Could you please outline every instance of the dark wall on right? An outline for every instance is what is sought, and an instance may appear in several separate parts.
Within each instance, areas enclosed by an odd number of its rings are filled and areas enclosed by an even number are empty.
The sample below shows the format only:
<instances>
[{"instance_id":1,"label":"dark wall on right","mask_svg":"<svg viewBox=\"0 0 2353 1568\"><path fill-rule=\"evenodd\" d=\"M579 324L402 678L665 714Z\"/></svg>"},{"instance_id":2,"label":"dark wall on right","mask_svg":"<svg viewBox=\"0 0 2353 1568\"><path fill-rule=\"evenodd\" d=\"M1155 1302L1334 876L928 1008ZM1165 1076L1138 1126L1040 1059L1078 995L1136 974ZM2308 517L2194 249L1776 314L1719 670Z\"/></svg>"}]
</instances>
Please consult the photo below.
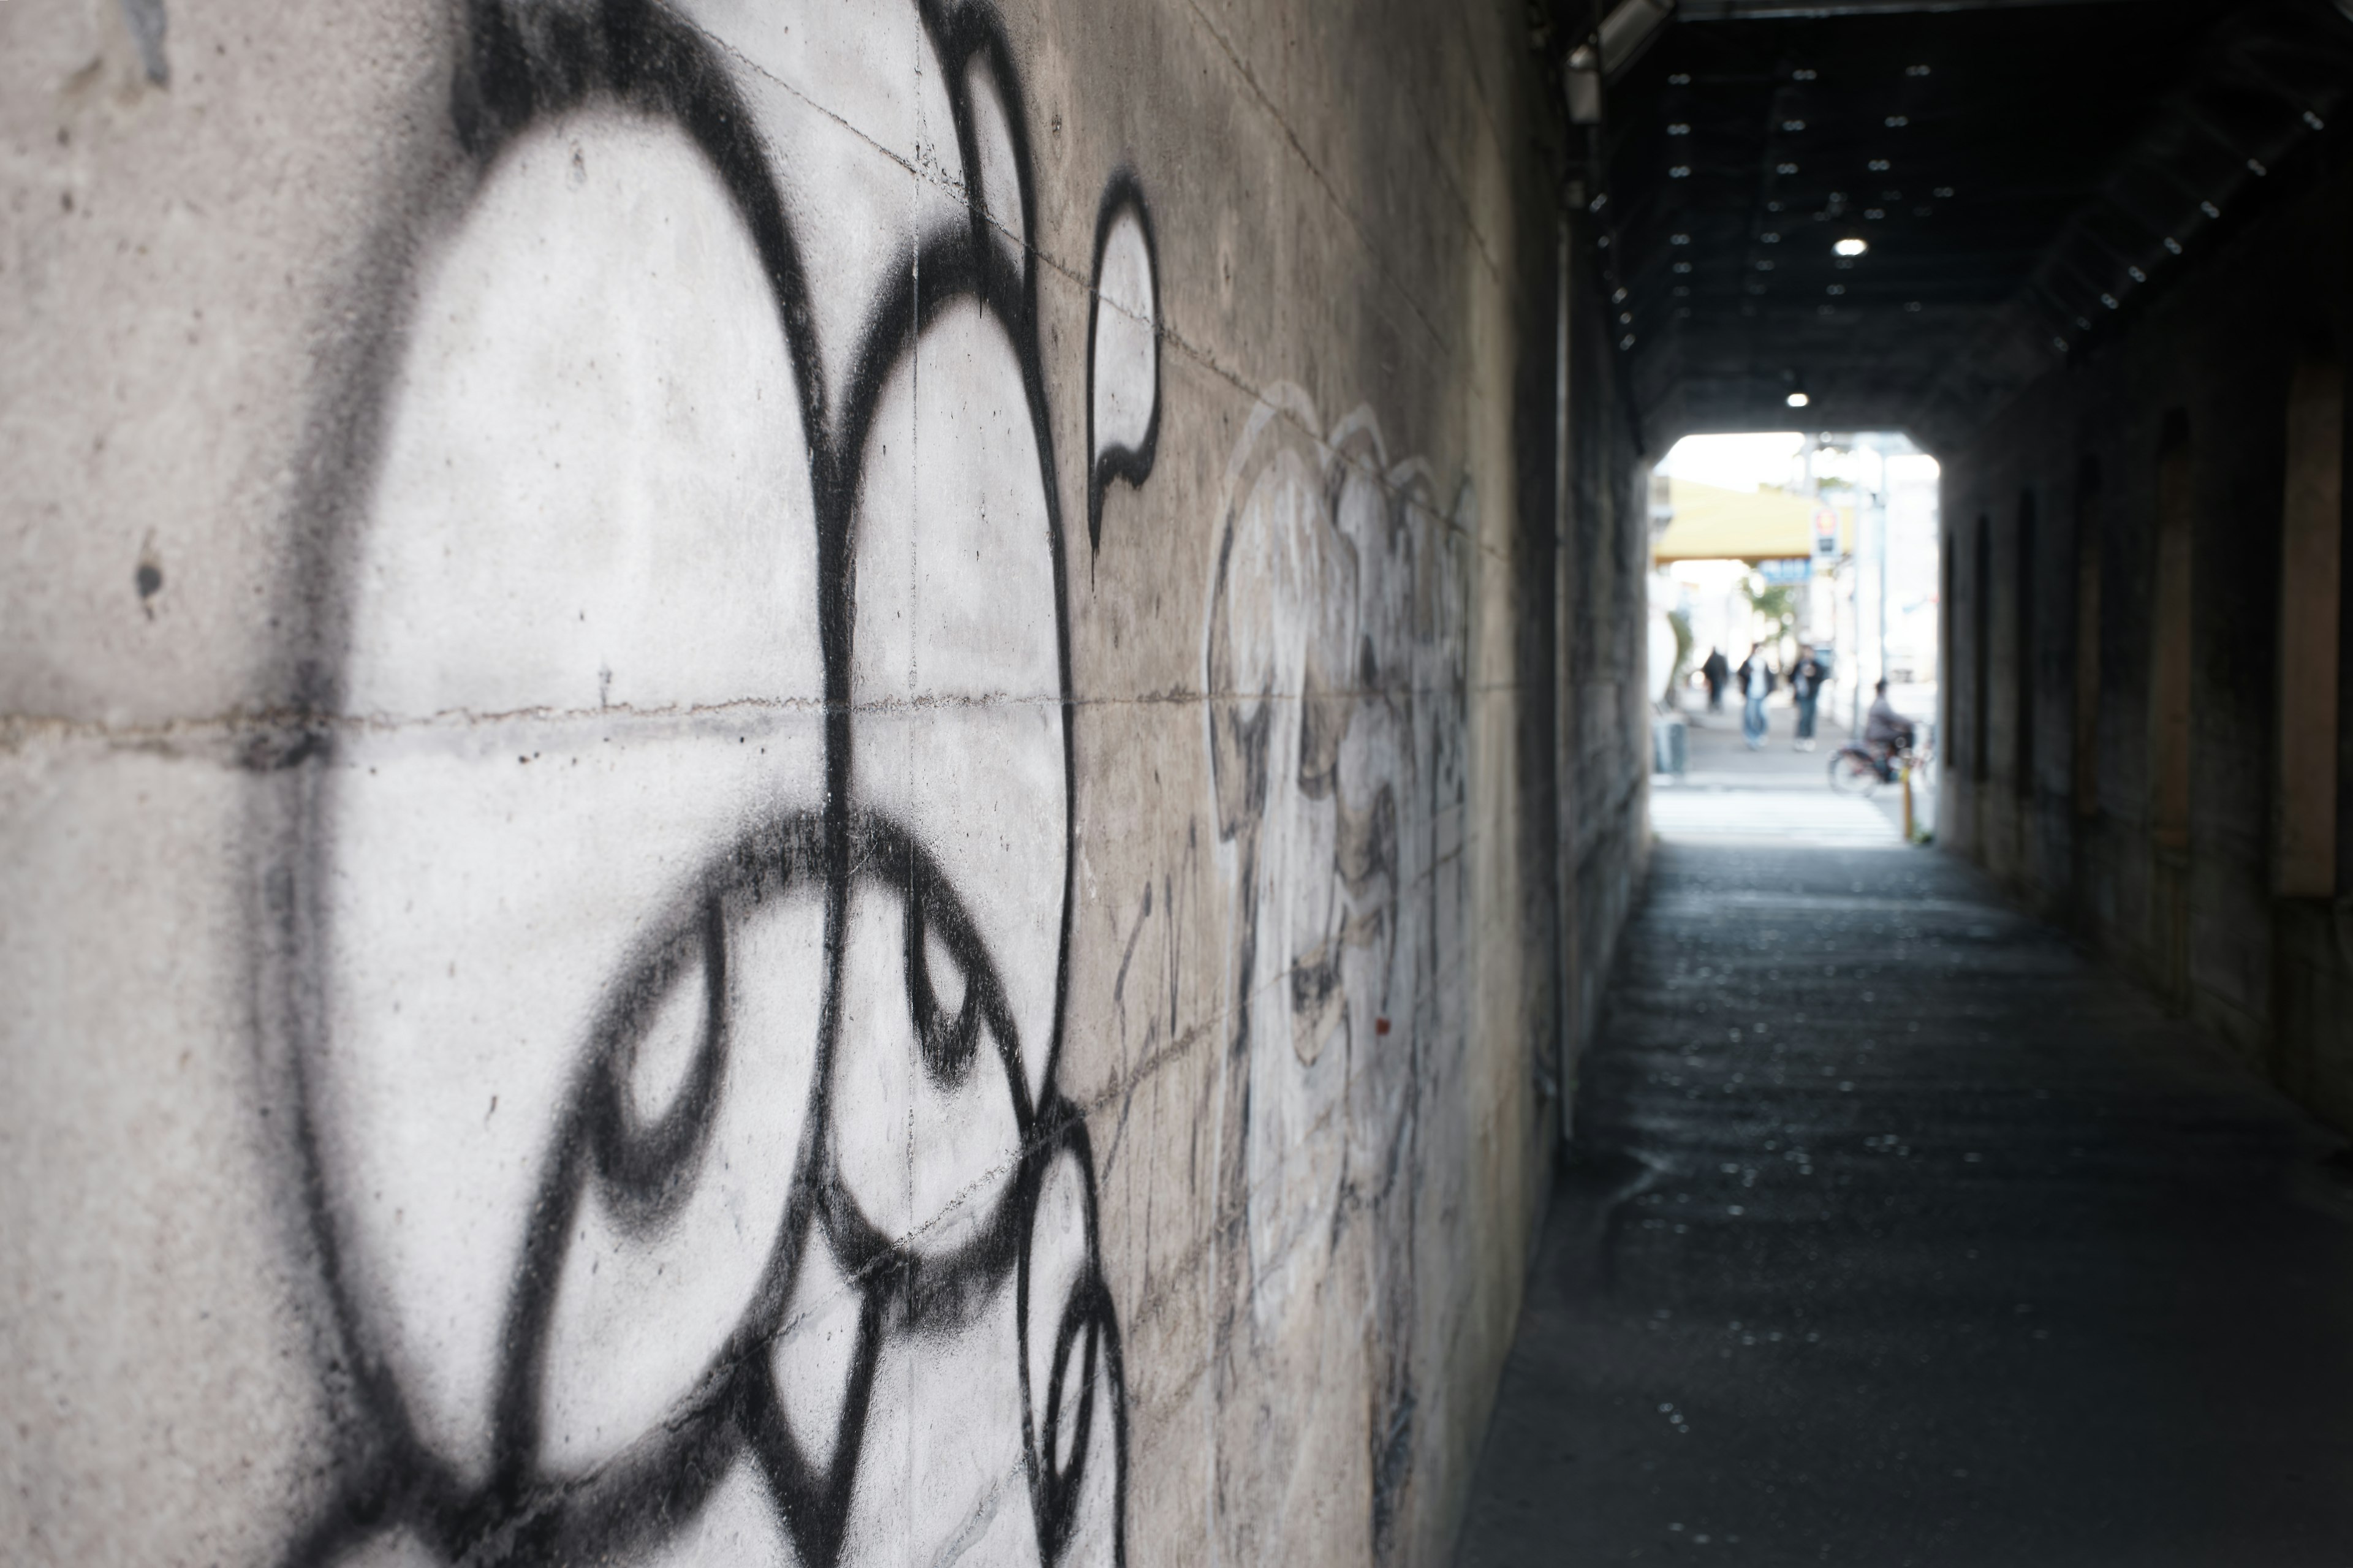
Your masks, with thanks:
<instances>
[{"instance_id":1,"label":"dark wall on right","mask_svg":"<svg viewBox=\"0 0 2353 1568\"><path fill-rule=\"evenodd\" d=\"M1942 844L1983 864L2045 914L2072 925L2179 1010L2208 1022L2259 1068L2337 1124L2353 1128L2353 838L2340 781L2353 779L2353 679L2346 679L2342 361L2353 319L2353 155L2338 132L2275 179L2265 209L2224 237L2136 319L2038 381L1964 449L1942 452L1949 647L1942 718L1947 765L1937 826Z\"/></svg>"}]
</instances>

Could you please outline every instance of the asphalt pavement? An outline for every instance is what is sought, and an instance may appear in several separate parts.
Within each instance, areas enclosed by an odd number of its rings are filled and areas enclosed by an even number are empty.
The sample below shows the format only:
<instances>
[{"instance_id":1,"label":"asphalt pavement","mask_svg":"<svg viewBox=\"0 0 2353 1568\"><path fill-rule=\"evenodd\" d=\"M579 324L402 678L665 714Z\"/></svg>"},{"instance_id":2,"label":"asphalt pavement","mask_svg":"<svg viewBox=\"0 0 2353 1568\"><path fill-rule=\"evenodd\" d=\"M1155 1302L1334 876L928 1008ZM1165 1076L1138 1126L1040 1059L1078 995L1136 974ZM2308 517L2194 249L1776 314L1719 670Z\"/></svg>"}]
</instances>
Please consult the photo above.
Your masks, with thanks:
<instances>
[{"instance_id":1,"label":"asphalt pavement","mask_svg":"<svg viewBox=\"0 0 2353 1568\"><path fill-rule=\"evenodd\" d=\"M1579 1068L1573 1153L1555 1192L1470 1507L1461 1561L1473 1568L1644 1563L1869 1564L1875 1568L2299 1568L2353 1563L2353 1170L2342 1138L2306 1117L2208 1038L2009 906L1984 879L1950 857L1885 836L1873 846L1824 815L1828 827L1744 834L1662 826L1651 883L1626 938L1600 1035ZM1696 734L1731 784L1671 786L1735 816L1779 793L1802 815L1820 754L1790 756L1782 745L1763 759Z\"/></svg>"}]
</instances>

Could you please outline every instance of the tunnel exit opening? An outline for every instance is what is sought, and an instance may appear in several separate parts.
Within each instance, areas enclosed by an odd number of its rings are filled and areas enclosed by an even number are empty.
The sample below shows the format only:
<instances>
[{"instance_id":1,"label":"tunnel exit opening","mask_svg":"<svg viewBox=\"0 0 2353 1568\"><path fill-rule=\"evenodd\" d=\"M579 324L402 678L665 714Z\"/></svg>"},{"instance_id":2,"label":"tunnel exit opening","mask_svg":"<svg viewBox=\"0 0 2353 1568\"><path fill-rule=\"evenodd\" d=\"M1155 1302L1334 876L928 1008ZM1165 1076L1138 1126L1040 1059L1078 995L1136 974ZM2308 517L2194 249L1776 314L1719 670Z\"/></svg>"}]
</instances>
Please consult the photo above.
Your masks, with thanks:
<instances>
[{"instance_id":1,"label":"tunnel exit opening","mask_svg":"<svg viewBox=\"0 0 2353 1568\"><path fill-rule=\"evenodd\" d=\"M1930 817L1940 684L1941 560L1937 461L1901 433L1781 430L1685 436L1664 455L1651 476L1651 689L1662 733L1653 786L1653 824L1662 837L1753 838L1852 846L1920 839Z\"/></svg>"}]
</instances>

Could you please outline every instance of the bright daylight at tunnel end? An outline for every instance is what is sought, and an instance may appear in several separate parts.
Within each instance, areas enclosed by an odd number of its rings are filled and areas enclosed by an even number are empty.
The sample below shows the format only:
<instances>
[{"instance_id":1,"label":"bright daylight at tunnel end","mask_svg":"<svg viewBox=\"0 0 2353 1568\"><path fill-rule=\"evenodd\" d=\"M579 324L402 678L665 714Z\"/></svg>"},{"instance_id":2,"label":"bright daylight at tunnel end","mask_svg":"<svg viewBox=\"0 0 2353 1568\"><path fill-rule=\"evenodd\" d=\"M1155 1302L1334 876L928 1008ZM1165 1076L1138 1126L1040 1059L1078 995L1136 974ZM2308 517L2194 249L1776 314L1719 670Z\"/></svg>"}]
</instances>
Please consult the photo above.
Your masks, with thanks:
<instances>
[{"instance_id":1,"label":"bright daylight at tunnel end","mask_svg":"<svg viewBox=\"0 0 2353 1568\"><path fill-rule=\"evenodd\" d=\"M1877 1568L2324 1568L2353 1560L2353 626L2345 612L2344 355L2353 311L2353 0L404 0L367 8L83 0L0 11L0 1563L290 1567L1843 1563Z\"/></svg>"}]
</instances>

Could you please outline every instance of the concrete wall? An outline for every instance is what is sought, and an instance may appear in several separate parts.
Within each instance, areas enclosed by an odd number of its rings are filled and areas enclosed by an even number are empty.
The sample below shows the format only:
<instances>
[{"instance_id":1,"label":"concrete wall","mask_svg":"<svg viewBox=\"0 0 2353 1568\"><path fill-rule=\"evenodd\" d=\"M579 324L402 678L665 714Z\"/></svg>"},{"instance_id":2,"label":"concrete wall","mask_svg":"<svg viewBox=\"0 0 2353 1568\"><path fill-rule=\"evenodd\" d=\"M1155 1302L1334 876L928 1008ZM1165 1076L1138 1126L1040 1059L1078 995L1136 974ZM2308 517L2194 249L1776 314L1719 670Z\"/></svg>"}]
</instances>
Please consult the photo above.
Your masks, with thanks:
<instances>
[{"instance_id":1,"label":"concrete wall","mask_svg":"<svg viewBox=\"0 0 2353 1568\"><path fill-rule=\"evenodd\" d=\"M1577 447L1561 451L1560 310L1599 321L1588 279L1563 288L1550 103L1515 5L919 5L911 0L491 0L333 8L69 0L0 9L0 1559L36 1563L1434 1562L1444 1555L1510 1331L1576 1037L1637 868L1642 792L1637 466L1598 412L1609 360L1577 326Z\"/></svg>"},{"instance_id":2,"label":"concrete wall","mask_svg":"<svg viewBox=\"0 0 2353 1568\"><path fill-rule=\"evenodd\" d=\"M2345 642L2342 356L2353 321L2353 163L2336 132L2280 179L2267 209L2224 237L2168 294L2090 354L2046 375L1994 421L1971 451L1946 454L1944 513L1951 597L1942 841L1989 867L2046 912L2070 921L2174 1005L2211 1024L2253 1064L2343 1127L2353 1121L2353 822L2347 814Z\"/></svg>"}]
</instances>

